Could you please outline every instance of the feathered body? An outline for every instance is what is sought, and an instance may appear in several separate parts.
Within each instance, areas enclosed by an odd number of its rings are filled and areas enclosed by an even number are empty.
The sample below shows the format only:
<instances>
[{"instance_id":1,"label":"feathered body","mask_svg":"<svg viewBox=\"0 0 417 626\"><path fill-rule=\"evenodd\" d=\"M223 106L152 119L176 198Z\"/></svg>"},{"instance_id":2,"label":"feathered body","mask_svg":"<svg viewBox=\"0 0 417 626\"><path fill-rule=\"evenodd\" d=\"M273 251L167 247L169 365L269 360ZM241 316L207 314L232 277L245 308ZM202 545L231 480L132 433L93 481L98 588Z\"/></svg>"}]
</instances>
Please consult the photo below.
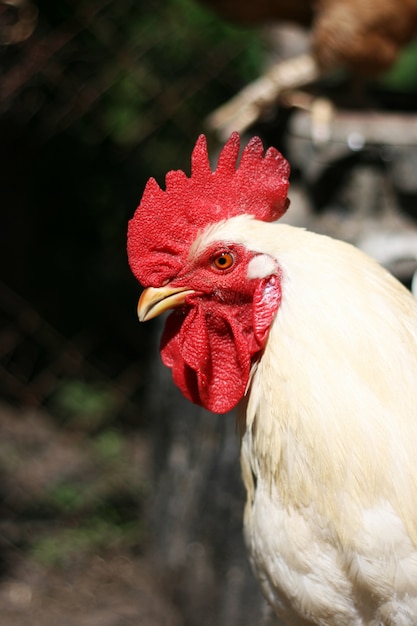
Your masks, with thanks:
<instances>
[{"instance_id":1,"label":"feathered body","mask_svg":"<svg viewBox=\"0 0 417 626\"><path fill-rule=\"evenodd\" d=\"M272 326L262 358L254 365L242 444L242 469L248 497L245 515L245 533L252 560L268 599L291 624L362 625L417 624L417 382L417 309L415 301L396 280L352 246L283 225L253 222L241 225L246 243L278 259L282 274L282 302ZM237 223L222 226L215 235L240 240Z\"/></svg>"},{"instance_id":2,"label":"feathered body","mask_svg":"<svg viewBox=\"0 0 417 626\"><path fill-rule=\"evenodd\" d=\"M228 398L236 377L228 380L228 367L245 377L239 388L242 473L247 492L245 515L245 537L253 565L267 599L287 624L297 626L412 626L417 624L417 304L407 290L375 262L350 245L279 223L271 224L235 207L224 219L209 219L193 233L180 269L154 279L138 306L143 320L175 306L162 343L163 359L173 369L174 378L188 397L220 412L231 407ZM196 321L193 327L194 350L187 346L187 319L193 316L208 328L203 337L221 335L200 358ZM129 255L137 274L143 249L136 216L131 223ZM226 359L222 344L228 328L240 356ZM220 373L212 366L218 344L224 383L219 383ZM233 265L226 267L216 261L230 253ZM279 212L286 210L281 180L280 194ZM240 340L238 326L243 327L245 342ZM193 368L202 368L204 375L194 374ZM281 168L279 178L288 173Z\"/></svg>"}]
</instances>

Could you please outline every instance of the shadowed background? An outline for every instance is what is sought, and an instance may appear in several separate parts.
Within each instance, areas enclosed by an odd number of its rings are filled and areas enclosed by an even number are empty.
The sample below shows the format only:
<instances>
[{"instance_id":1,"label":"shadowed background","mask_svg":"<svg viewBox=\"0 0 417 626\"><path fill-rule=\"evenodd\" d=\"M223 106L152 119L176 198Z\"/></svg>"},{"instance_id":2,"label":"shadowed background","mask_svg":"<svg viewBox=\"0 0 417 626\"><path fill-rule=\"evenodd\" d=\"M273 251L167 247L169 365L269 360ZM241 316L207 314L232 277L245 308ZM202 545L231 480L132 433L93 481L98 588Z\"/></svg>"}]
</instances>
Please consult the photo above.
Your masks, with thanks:
<instances>
[{"instance_id":1,"label":"shadowed background","mask_svg":"<svg viewBox=\"0 0 417 626\"><path fill-rule=\"evenodd\" d=\"M259 74L269 60L305 48L306 36L288 27L279 32L226 22L192 0L117 0L38 2L0 1L0 262L0 388L0 610L4 626L131 626L249 626L275 623L265 606L249 568L240 531L244 499L238 460L238 440L233 416L213 416L185 401L171 383L170 372L161 367L158 352L160 320L140 326L135 315L140 288L129 271L126 256L126 229L149 175L162 184L168 169L189 169L190 152L198 135L206 130L204 118ZM331 145L317 152L293 109L280 106L250 132L260 133L266 144L275 143L293 163L293 220L354 241L364 222L371 233L386 219L402 232L415 235L416 149L409 137L393 136L388 150L377 137L368 151ZM383 110L415 111L415 86L391 90L373 82L366 95ZM320 87L345 104L350 101L352 89L341 78ZM417 263L411 252L397 270L408 283ZM358 129L370 128L356 107ZM210 136L211 151L216 152L216 140Z\"/></svg>"}]
</instances>

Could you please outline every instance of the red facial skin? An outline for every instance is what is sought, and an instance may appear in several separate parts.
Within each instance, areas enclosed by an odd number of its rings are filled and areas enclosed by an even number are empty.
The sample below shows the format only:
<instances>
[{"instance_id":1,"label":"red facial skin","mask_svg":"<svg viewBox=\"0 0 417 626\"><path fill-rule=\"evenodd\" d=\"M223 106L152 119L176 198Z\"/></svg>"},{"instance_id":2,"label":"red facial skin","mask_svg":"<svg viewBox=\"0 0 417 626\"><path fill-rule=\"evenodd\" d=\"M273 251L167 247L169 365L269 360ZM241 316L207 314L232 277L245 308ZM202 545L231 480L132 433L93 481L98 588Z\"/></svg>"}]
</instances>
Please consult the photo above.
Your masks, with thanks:
<instances>
[{"instance_id":1,"label":"red facial skin","mask_svg":"<svg viewBox=\"0 0 417 626\"><path fill-rule=\"evenodd\" d=\"M287 196L290 169L288 163L276 149L271 147L265 153L261 140L254 136L245 147L239 161L240 141L238 133L233 133L219 154L216 170L212 172L205 138L202 134L197 141L192 154L190 178L181 170L169 172L166 176L166 191L162 190L154 179L149 179L138 207L129 223L128 236L128 255L131 268L138 281L144 286L161 287L178 275L187 263L190 246L200 232L210 225L244 214L249 215L259 220L273 222L285 213L289 204Z\"/></svg>"},{"instance_id":2,"label":"red facial skin","mask_svg":"<svg viewBox=\"0 0 417 626\"><path fill-rule=\"evenodd\" d=\"M234 263L227 269L218 269L213 263L215 256L225 250L224 244L214 247L203 257L190 262L190 248L198 235L207 227L240 215L247 215L266 222L274 222L285 213L289 205L288 192L290 168L284 157L272 146L265 153L260 137L253 137L240 154L240 137L234 131L219 154L216 169L212 171L205 136L199 136L192 153L190 177L180 170L167 173L164 192L153 178L148 181L140 203L129 223L128 238L128 259L133 272L145 289L182 288L195 293L181 296L179 291L160 297L157 313L186 302L168 318L162 341L162 359L173 371L174 380L187 397L215 412L224 413L234 407L245 394L252 366L263 350L271 323L279 306L281 295L279 271L264 278L247 279L248 264L256 253L247 251L243 246L226 246L234 254ZM145 310L141 320L151 319ZM159 295L149 291L152 310L152 297ZM164 297L168 298L165 309L162 303Z\"/></svg>"},{"instance_id":3,"label":"red facial skin","mask_svg":"<svg viewBox=\"0 0 417 626\"><path fill-rule=\"evenodd\" d=\"M224 413L235 407L245 394L252 365L259 357L267 339L269 329L280 303L281 291L279 271L264 278L247 279L248 263L256 254L239 245L214 244L203 256L185 266L182 272L169 283L170 287L186 287L196 292L187 296L185 305L171 313L167 320L161 341L161 354L164 364L172 368L174 381L189 400L217 413ZM226 257L225 267L231 259L231 267L219 268L215 260L225 253Z\"/></svg>"}]
</instances>

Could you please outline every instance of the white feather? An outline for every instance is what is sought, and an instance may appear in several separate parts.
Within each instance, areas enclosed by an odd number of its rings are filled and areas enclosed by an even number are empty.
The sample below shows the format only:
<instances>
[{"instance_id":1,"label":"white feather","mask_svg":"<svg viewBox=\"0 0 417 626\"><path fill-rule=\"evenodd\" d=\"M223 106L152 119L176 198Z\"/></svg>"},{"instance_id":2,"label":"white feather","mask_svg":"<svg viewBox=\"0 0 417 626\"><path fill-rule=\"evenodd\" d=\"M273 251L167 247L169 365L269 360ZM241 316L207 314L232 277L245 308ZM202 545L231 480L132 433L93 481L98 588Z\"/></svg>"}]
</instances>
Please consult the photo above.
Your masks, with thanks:
<instances>
[{"instance_id":1,"label":"white feather","mask_svg":"<svg viewBox=\"0 0 417 626\"><path fill-rule=\"evenodd\" d=\"M246 431L242 440L242 472L248 495L245 516L245 535L254 566L265 592L280 615L291 625L352 626L415 626L417 622L417 302L395 279L363 253L349 245L282 224L266 224L241 215L211 227L198 239L196 250L215 241L234 241L260 254L251 264L249 275L263 277L268 267L278 267L282 278L282 302L272 326L264 353L253 372L247 402Z\"/></svg>"},{"instance_id":2,"label":"white feather","mask_svg":"<svg viewBox=\"0 0 417 626\"><path fill-rule=\"evenodd\" d=\"M271 256L263 254L258 254L248 263L247 277L249 280L259 278L264 278L272 274L276 271L277 267L277 263Z\"/></svg>"}]
</instances>

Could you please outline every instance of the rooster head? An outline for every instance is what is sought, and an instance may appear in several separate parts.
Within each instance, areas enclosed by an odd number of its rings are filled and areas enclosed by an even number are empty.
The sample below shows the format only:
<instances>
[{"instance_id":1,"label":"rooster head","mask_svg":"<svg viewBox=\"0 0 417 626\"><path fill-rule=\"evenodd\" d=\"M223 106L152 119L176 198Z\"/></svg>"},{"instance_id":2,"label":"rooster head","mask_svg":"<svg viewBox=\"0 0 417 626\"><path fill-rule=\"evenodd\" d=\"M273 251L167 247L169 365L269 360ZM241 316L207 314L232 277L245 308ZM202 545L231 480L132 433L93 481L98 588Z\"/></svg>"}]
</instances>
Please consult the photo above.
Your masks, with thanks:
<instances>
[{"instance_id":1,"label":"rooster head","mask_svg":"<svg viewBox=\"0 0 417 626\"><path fill-rule=\"evenodd\" d=\"M233 408L243 397L249 381L251 367L261 353L267 339L270 325L278 309L281 298L280 272L274 259L247 244L244 232L251 220L274 221L288 208L289 164L275 148L269 148L265 154L261 140L255 136L246 146L238 163L240 141L238 133L233 133L221 152L215 172L211 170L205 137L200 135L192 154L191 176L187 177L181 170L167 173L165 191L160 188L154 179L148 180L141 202L128 226L128 257L132 271L145 288L139 301L138 312L141 322L150 319L169 309L174 309L167 319L161 342L162 361L172 369L175 382L190 400L215 412L223 413ZM219 232L226 226L227 234Z\"/></svg>"}]
</instances>

